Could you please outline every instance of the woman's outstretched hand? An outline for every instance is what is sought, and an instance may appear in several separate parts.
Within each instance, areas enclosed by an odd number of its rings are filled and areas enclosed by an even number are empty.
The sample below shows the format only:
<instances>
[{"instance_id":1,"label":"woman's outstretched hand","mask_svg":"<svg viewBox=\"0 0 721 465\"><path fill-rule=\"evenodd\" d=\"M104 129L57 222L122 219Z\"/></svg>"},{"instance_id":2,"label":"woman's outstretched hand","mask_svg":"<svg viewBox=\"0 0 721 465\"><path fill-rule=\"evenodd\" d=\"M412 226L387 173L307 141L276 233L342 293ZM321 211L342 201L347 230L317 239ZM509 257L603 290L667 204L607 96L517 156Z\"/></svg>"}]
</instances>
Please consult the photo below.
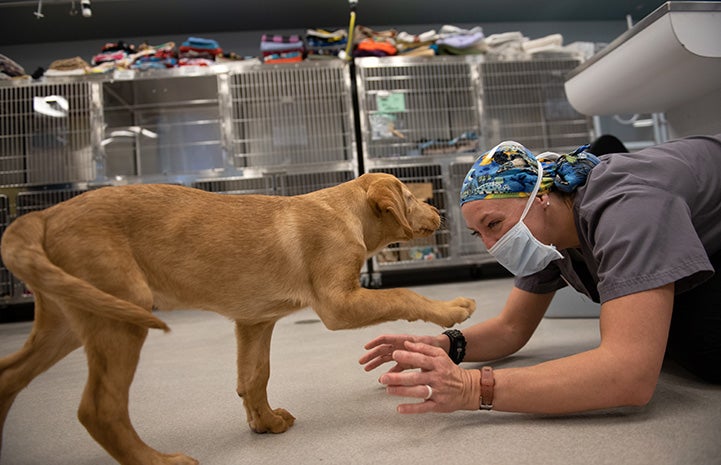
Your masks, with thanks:
<instances>
[{"instance_id":1,"label":"woman's outstretched hand","mask_svg":"<svg viewBox=\"0 0 721 465\"><path fill-rule=\"evenodd\" d=\"M387 362L395 362L395 365L379 378L379 383L386 385L387 394L404 397L419 398L423 402L400 404L397 408L399 413L450 412L457 410L466 409L474 410L479 408L480 400L480 372L476 370L464 370L456 365L441 346L442 338L430 336L392 335L382 335L365 345L366 353L359 359L359 363L364 364L367 372Z\"/></svg>"},{"instance_id":2,"label":"woman's outstretched hand","mask_svg":"<svg viewBox=\"0 0 721 465\"><path fill-rule=\"evenodd\" d=\"M364 347L367 351L359 360L359 363L364 365L365 371L370 371L380 366L385 363L394 361L392 356L394 351L398 350L405 349L405 342L418 342L437 347L441 344L436 336L417 336L411 335L398 334L394 335L382 335L367 343ZM396 363L388 372L399 372L408 368Z\"/></svg>"}]
</instances>

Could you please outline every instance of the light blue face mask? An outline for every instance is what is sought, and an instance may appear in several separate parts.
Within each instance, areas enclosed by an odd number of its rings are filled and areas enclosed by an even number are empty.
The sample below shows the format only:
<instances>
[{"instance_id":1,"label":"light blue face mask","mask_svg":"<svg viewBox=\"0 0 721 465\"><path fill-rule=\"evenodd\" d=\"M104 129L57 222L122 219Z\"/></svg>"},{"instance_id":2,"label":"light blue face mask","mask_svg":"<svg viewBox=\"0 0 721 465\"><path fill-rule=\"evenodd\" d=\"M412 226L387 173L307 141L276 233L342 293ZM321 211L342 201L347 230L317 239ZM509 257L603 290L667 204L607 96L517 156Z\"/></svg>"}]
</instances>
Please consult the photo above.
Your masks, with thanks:
<instances>
[{"instance_id":1,"label":"light blue face mask","mask_svg":"<svg viewBox=\"0 0 721 465\"><path fill-rule=\"evenodd\" d=\"M518 222L497 241L488 251L497 261L514 275L519 277L531 275L544 269L551 261L563 258L560 252L553 246L546 245L537 240L523 222L524 218L531 207L541 185L543 170L540 162L538 162L538 179Z\"/></svg>"}]
</instances>

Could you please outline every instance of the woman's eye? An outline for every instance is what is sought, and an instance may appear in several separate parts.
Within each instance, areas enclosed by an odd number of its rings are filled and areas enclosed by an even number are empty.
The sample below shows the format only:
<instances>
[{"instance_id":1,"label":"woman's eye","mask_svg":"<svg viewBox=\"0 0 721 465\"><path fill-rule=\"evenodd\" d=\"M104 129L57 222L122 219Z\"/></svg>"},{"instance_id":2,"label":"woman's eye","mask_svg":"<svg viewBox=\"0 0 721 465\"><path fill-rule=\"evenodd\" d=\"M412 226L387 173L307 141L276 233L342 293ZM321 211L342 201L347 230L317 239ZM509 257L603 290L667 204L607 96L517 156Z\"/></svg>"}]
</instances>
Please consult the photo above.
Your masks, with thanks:
<instances>
[{"instance_id":1,"label":"woman's eye","mask_svg":"<svg viewBox=\"0 0 721 465\"><path fill-rule=\"evenodd\" d=\"M470 232L471 236L478 237L479 237L479 233L476 231L472 231Z\"/></svg>"},{"instance_id":2,"label":"woman's eye","mask_svg":"<svg viewBox=\"0 0 721 465\"><path fill-rule=\"evenodd\" d=\"M500 221L490 221L487 226L489 230L492 230L496 228L500 223Z\"/></svg>"}]
</instances>

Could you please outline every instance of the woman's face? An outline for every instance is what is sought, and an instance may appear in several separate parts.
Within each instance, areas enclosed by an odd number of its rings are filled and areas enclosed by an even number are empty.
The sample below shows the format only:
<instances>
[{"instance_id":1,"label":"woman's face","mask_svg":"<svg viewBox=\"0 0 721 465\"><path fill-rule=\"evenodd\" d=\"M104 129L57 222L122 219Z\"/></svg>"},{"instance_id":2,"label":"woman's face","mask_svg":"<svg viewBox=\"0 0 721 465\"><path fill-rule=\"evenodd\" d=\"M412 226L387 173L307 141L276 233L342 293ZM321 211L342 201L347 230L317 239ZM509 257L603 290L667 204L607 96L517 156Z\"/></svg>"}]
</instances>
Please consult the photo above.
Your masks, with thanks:
<instances>
[{"instance_id":1,"label":"woman's face","mask_svg":"<svg viewBox=\"0 0 721 465\"><path fill-rule=\"evenodd\" d=\"M491 248L500 238L518 222L528 200L527 198L491 199L477 200L465 203L460 209L469 229L482 240L487 249ZM544 239L544 223L542 215L541 197L536 197L524 220L525 224L536 238L543 243L547 243Z\"/></svg>"}]
</instances>

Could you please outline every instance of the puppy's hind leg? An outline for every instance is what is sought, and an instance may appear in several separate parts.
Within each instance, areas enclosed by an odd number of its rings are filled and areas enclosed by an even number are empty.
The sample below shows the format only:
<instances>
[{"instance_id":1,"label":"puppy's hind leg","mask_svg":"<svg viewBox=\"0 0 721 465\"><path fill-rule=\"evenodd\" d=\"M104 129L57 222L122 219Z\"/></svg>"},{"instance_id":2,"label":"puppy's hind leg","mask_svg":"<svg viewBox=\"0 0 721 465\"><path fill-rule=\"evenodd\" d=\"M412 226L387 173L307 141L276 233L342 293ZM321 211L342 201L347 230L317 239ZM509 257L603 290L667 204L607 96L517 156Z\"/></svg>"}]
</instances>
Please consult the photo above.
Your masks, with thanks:
<instances>
[{"instance_id":1,"label":"puppy's hind leg","mask_svg":"<svg viewBox=\"0 0 721 465\"><path fill-rule=\"evenodd\" d=\"M163 454L147 445L138 435L131 423L128 410L129 392L139 359L141 349L148 332L147 328L125 323L118 322L89 315L83 319L84 342L88 363L88 379L77 416L93 438L122 465L197 465L198 461L181 454Z\"/></svg>"},{"instance_id":2,"label":"puppy's hind leg","mask_svg":"<svg viewBox=\"0 0 721 465\"><path fill-rule=\"evenodd\" d=\"M128 408L130 386L134 378L142 347L150 329L146 327L107 318L79 309L66 309L79 333L85 347L88 366L88 378L78 412L78 418L93 438L122 465L197 465L197 461L183 454L163 454L147 445L139 436L131 423ZM140 269L134 266L132 258L126 256L123 249L104 251L106 268L102 269L102 264L95 263L93 274L102 277L103 291L133 303L150 312L154 298Z\"/></svg>"},{"instance_id":3,"label":"puppy's hind leg","mask_svg":"<svg viewBox=\"0 0 721 465\"><path fill-rule=\"evenodd\" d=\"M15 353L0 359L0 448L2 443L2 431L5 420L14 400L21 390L27 386L35 377L48 369L68 354L80 346L80 341L70 328L67 320L60 309L41 294L36 293L34 297L35 303L35 314L33 328L23 347Z\"/></svg>"},{"instance_id":4,"label":"puppy's hind leg","mask_svg":"<svg viewBox=\"0 0 721 465\"><path fill-rule=\"evenodd\" d=\"M237 393L243 400L249 425L252 430L258 433L282 433L293 425L295 418L289 412L280 408L272 410L267 399L267 385L270 374L270 343L275 321L262 323L251 325L236 322L236 332L238 355L238 382Z\"/></svg>"}]
</instances>

